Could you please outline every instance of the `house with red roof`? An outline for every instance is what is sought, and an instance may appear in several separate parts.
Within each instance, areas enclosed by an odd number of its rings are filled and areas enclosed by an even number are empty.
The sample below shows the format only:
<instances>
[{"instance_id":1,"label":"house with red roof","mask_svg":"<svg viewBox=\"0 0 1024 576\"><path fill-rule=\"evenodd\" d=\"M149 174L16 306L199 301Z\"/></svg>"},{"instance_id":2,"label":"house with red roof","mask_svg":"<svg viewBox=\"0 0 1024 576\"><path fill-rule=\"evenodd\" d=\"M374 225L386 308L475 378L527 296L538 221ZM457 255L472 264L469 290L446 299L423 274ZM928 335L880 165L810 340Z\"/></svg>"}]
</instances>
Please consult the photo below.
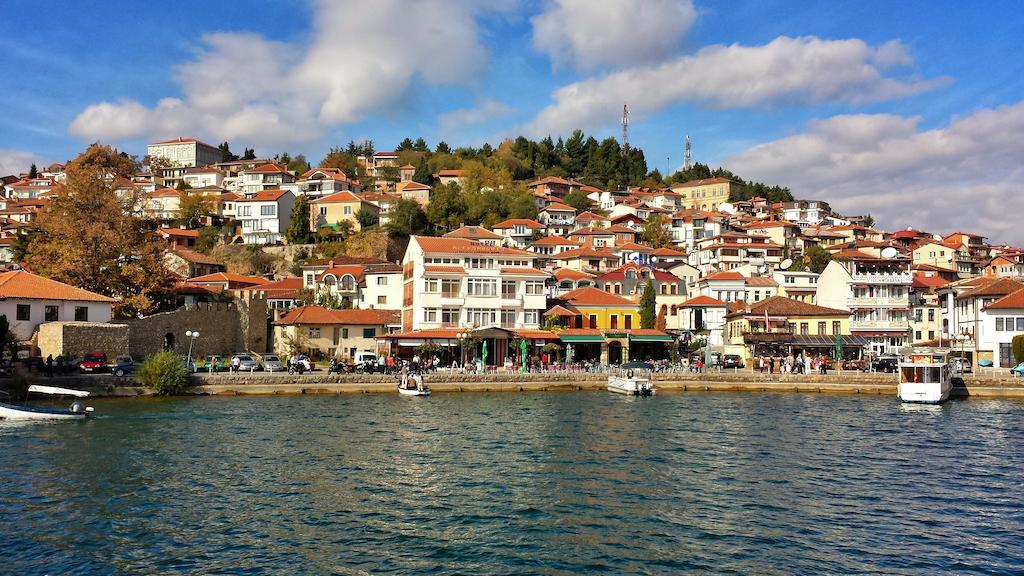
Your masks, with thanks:
<instances>
[{"instance_id":1,"label":"house with red roof","mask_svg":"<svg viewBox=\"0 0 1024 576\"><path fill-rule=\"evenodd\" d=\"M314 358L338 358L345 361L352 361L360 351L378 354L378 339L396 331L400 325L400 314L398 310L373 309L329 309L319 306L302 306L289 310L274 322L274 350L280 355L306 354Z\"/></svg>"},{"instance_id":2,"label":"house with red roof","mask_svg":"<svg viewBox=\"0 0 1024 576\"><path fill-rule=\"evenodd\" d=\"M244 244L273 244L283 242L285 233L291 222L291 216L295 198L294 194L290 190L274 189L266 189L258 192L247 194L235 202L236 218L241 228L241 238Z\"/></svg>"},{"instance_id":3,"label":"house with red roof","mask_svg":"<svg viewBox=\"0 0 1024 576\"><path fill-rule=\"evenodd\" d=\"M563 199L570 193L579 189L583 186L581 183L571 180L553 176L549 176L527 184L529 190L537 194L554 196L556 198Z\"/></svg>"},{"instance_id":4,"label":"house with red roof","mask_svg":"<svg viewBox=\"0 0 1024 576\"><path fill-rule=\"evenodd\" d=\"M224 272L217 272L212 274L197 277L189 278L187 282L194 285L211 287L218 287L222 290L235 290L268 283L265 278L257 276L248 276L234 273Z\"/></svg>"},{"instance_id":5,"label":"house with red roof","mask_svg":"<svg viewBox=\"0 0 1024 576\"><path fill-rule=\"evenodd\" d=\"M296 176L283 165L274 162L241 171L239 184L241 192L247 197L260 191L280 189L285 185L290 184L296 181Z\"/></svg>"},{"instance_id":6,"label":"house with red roof","mask_svg":"<svg viewBox=\"0 0 1024 576\"><path fill-rule=\"evenodd\" d=\"M979 316L980 332L976 348L976 362L984 359L991 360L994 366L1005 369L1015 366L1017 362L1013 353L1012 342L1014 337L1024 334L1024 284L1021 287L984 305ZM1006 287L1012 280L1004 279Z\"/></svg>"},{"instance_id":7,"label":"house with red roof","mask_svg":"<svg viewBox=\"0 0 1024 576\"><path fill-rule=\"evenodd\" d=\"M488 245L496 246L501 244L504 237L489 230L481 226L470 226L464 225L459 228L443 235L448 238L462 238L476 241Z\"/></svg>"},{"instance_id":8,"label":"house with red roof","mask_svg":"<svg viewBox=\"0 0 1024 576\"><path fill-rule=\"evenodd\" d=\"M542 234L545 229L545 225L532 219L508 219L493 226L492 228L495 233L500 235L505 239L505 244L518 248L525 249L532 241L535 233Z\"/></svg>"},{"instance_id":9,"label":"house with red roof","mask_svg":"<svg viewBox=\"0 0 1024 576\"><path fill-rule=\"evenodd\" d=\"M73 286L43 277L24 270L15 270L0 273L0 314L6 316L10 329L21 342L29 340L41 324L49 322L91 322L106 323L111 320L114 299Z\"/></svg>"},{"instance_id":10,"label":"house with red roof","mask_svg":"<svg viewBox=\"0 0 1024 576\"><path fill-rule=\"evenodd\" d=\"M669 330L675 330L691 340L702 340L713 349L720 349L723 345L723 337L724 319L727 312L727 303L706 295L697 295L682 302L670 305L666 318L666 325Z\"/></svg>"},{"instance_id":11,"label":"house with red roof","mask_svg":"<svg viewBox=\"0 0 1024 576\"><path fill-rule=\"evenodd\" d=\"M345 191L358 194L362 190L359 182L350 178L339 168L313 168L300 175L296 181L298 194L304 194L311 198L317 198Z\"/></svg>"},{"instance_id":12,"label":"house with red roof","mask_svg":"<svg viewBox=\"0 0 1024 576\"><path fill-rule=\"evenodd\" d=\"M310 230L326 232L336 234L342 230L342 222L348 222L352 231L360 231L362 227L357 218L357 214L363 209L377 215L380 210L378 206L347 190L343 190L315 198L309 201Z\"/></svg>"},{"instance_id":13,"label":"house with red roof","mask_svg":"<svg viewBox=\"0 0 1024 576\"><path fill-rule=\"evenodd\" d=\"M546 226L549 235L565 236L576 227L576 209L560 202L550 202L544 209L539 212L537 220Z\"/></svg>"}]
</instances>

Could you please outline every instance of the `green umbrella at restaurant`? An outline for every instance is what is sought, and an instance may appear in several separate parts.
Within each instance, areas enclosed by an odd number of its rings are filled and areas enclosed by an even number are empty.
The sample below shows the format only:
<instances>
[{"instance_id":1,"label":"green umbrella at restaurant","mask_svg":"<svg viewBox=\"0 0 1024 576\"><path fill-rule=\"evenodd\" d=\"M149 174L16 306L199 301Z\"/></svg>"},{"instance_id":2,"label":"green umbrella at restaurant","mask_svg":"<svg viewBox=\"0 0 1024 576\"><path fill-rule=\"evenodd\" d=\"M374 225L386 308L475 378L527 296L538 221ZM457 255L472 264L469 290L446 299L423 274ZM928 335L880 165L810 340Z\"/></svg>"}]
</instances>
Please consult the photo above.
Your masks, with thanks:
<instances>
[{"instance_id":1,"label":"green umbrella at restaurant","mask_svg":"<svg viewBox=\"0 0 1024 576\"><path fill-rule=\"evenodd\" d=\"M525 339L520 340L521 362L521 371L525 374L529 368L527 362L527 350L528 346Z\"/></svg>"},{"instance_id":2,"label":"green umbrella at restaurant","mask_svg":"<svg viewBox=\"0 0 1024 576\"><path fill-rule=\"evenodd\" d=\"M486 369L488 348L486 339L484 340L482 345L481 360L481 365L480 372L484 373Z\"/></svg>"}]
</instances>

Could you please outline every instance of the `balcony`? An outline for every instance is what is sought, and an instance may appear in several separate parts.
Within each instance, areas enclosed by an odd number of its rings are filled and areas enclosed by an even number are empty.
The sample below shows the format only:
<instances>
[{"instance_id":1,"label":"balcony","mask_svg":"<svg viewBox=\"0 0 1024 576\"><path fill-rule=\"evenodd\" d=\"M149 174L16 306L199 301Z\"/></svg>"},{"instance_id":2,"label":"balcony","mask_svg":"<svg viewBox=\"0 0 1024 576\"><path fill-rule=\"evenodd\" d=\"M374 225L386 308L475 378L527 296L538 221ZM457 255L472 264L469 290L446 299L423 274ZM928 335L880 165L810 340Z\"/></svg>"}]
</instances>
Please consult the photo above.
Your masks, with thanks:
<instances>
[{"instance_id":1,"label":"balcony","mask_svg":"<svg viewBox=\"0 0 1024 576\"><path fill-rule=\"evenodd\" d=\"M909 301L908 297L850 297L847 301L848 307L875 307L898 308L909 308Z\"/></svg>"},{"instance_id":2,"label":"balcony","mask_svg":"<svg viewBox=\"0 0 1024 576\"><path fill-rule=\"evenodd\" d=\"M441 292L441 305L463 305L465 300L463 295L459 292Z\"/></svg>"},{"instance_id":3,"label":"balcony","mask_svg":"<svg viewBox=\"0 0 1024 576\"><path fill-rule=\"evenodd\" d=\"M905 319L903 320L862 320L850 319L850 329L854 331L873 330L898 331L905 331L909 329L909 321Z\"/></svg>"},{"instance_id":4,"label":"balcony","mask_svg":"<svg viewBox=\"0 0 1024 576\"><path fill-rule=\"evenodd\" d=\"M881 274L869 273L867 274L853 274L852 277L853 282L871 284L909 284L913 281L910 273Z\"/></svg>"},{"instance_id":5,"label":"balcony","mask_svg":"<svg viewBox=\"0 0 1024 576\"><path fill-rule=\"evenodd\" d=\"M501 294L501 305L506 306L522 306L523 302L523 298L522 295L512 294Z\"/></svg>"}]
</instances>

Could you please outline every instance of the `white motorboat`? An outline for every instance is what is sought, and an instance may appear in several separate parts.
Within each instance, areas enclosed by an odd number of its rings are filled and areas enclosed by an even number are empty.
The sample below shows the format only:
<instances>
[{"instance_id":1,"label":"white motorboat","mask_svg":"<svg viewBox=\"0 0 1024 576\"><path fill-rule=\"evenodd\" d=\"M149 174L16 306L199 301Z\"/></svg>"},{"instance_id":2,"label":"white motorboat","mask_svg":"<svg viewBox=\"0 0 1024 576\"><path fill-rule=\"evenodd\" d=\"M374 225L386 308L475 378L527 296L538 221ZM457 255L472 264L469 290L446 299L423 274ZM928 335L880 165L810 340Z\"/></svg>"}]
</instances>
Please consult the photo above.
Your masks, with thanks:
<instances>
[{"instance_id":1,"label":"white motorboat","mask_svg":"<svg viewBox=\"0 0 1024 576\"><path fill-rule=\"evenodd\" d=\"M412 374L407 374L403 375L398 387L400 395L417 396L429 396L431 392L429 387L424 384L423 378L422 374L416 373Z\"/></svg>"},{"instance_id":2,"label":"white motorboat","mask_svg":"<svg viewBox=\"0 0 1024 576\"><path fill-rule=\"evenodd\" d=\"M938 404L948 400L952 387L952 378L955 372L950 365L949 350L934 348L913 348L900 351L898 394L901 401L913 403Z\"/></svg>"},{"instance_id":3,"label":"white motorboat","mask_svg":"<svg viewBox=\"0 0 1024 576\"><path fill-rule=\"evenodd\" d=\"M0 403L0 419L13 420L78 420L87 418L93 411L93 407L86 407L76 399L69 408L46 407L21 404ZM39 385L31 385L28 389L28 393L35 393L53 396L71 396L82 398L89 396L89 392L64 388Z\"/></svg>"},{"instance_id":4,"label":"white motorboat","mask_svg":"<svg viewBox=\"0 0 1024 576\"><path fill-rule=\"evenodd\" d=\"M633 370L629 370L624 376L614 374L609 376L607 388L610 392L628 395L639 396L653 396L655 393L655 387L649 377L639 376L635 374Z\"/></svg>"}]
</instances>

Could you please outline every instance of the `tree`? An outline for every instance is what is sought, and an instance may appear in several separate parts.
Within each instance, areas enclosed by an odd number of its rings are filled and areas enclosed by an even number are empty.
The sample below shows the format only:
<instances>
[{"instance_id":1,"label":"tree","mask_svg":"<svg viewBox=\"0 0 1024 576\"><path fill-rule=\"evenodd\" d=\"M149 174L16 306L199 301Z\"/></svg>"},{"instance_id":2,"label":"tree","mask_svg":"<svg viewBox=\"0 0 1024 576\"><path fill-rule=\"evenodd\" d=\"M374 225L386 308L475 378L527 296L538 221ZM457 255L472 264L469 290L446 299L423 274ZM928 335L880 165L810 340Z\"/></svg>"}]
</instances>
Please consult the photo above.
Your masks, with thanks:
<instances>
[{"instance_id":1,"label":"tree","mask_svg":"<svg viewBox=\"0 0 1024 576\"><path fill-rule=\"evenodd\" d=\"M418 203L412 200L403 198L396 201L389 212L389 221L385 228L390 236L399 238L422 234L427 228L427 217Z\"/></svg>"},{"instance_id":2,"label":"tree","mask_svg":"<svg viewBox=\"0 0 1024 576\"><path fill-rule=\"evenodd\" d=\"M1013 336L1011 343L1013 353L1016 363L1024 362L1024 334Z\"/></svg>"},{"instance_id":3,"label":"tree","mask_svg":"<svg viewBox=\"0 0 1024 576\"><path fill-rule=\"evenodd\" d=\"M299 244L312 243L313 237L310 226L310 211L308 198L305 194L301 194L296 199L293 205L290 224L286 232L286 238L290 244Z\"/></svg>"},{"instance_id":4,"label":"tree","mask_svg":"<svg viewBox=\"0 0 1024 576\"><path fill-rule=\"evenodd\" d=\"M36 229L27 246L24 261L27 267L44 276L120 300L114 306L115 315L124 317L146 313L156 308L156 296L169 287L170 279L162 263L163 246L138 218L124 213L112 185L103 178L107 172L116 168L97 162L97 155L84 153L67 164L65 185L57 189L50 203L40 211L34 224ZM110 157L110 162L121 163L122 159Z\"/></svg>"},{"instance_id":5,"label":"tree","mask_svg":"<svg viewBox=\"0 0 1024 576\"><path fill-rule=\"evenodd\" d=\"M645 285L644 290L639 304L641 329L651 329L655 327L657 321L656 314L656 293L653 280L648 279Z\"/></svg>"},{"instance_id":6,"label":"tree","mask_svg":"<svg viewBox=\"0 0 1024 576\"><path fill-rule=\"evenodd\" d=\"M402 140L396 148L394 152L401 152L407 150L413 150L414 146L413 140L407 137Z\"/></svg>"},{"instance_id":7,"label":"tree","mask_svg":"<svg viewBox=\"0 0 1024 576\"><path fill-rule=\"evenodd\" d=\"M339 148L332 148L319 165L320 168L336 168L341 170L350 177L356 177L356 159L354 155Z\"/></svg>"},{"instance_id":8,"label":"tree","mask_svg":"<svg viewBox=\"0 0 1024 576\"><path fill-rule=\"evenodd\" d=\"M435 153L442 154L451 154L451 149L447 143L441 140L437 145L435 149Z\"/></svg>"},{"instance_id":9,"label":"tree","mask_svg":"<svg viewBox=\"0 0 1024 576\"><path fill-rule=\"evenodd\" d=\"M201 192L194 191L189 187L179 192L179 222L183 227L190 228L199 227L202 223L203 218L212 217L216 212L216 207L213 199Z\"/></svg>"},{"instance_id":10,"label":"tree","mask_svg":"<svg viewBox=\"0 0 1024 576\"><path fill-rule=\"evenodd\" d=\"M863 217L861 224L865 227L869 228L873 228L875 224L875 220L870 213Z\"/></svg>"},{"instance_id":11,"label":"tree","mask_svg":"<svg viewBox=\"0 0 1024 576\"><path fill-rule=\"evenodd\" d=\"M147 387L154 389L158 395L175 395L180 394L188 388L190 376L188 366L172 351L163 351L148 357L139 368L135 376L136 381Z\"/></svg>"},{"instance_id":12,"label":"tree","mask_svg":"<svg viewBox=\"0 0 1024 576\"><path fill-rule=\"evenodd\" d=\"M28 175L29 178L36 178L38 175L37 167L35 163L32 163L29 170Z\"/></svg>"},{"instance_id":13,"label":"tree","mask_svg":"<svg viewBox=\"0 0 1024 576\"><path fill-rule=\"evenodd\" d=\"M222 235L220 228L210 226L206 226L199 229L199 232L195 247L197 251L207 254L220 243Z\"/></svg>"},{"instance_id":14,"label":"tree","mask_svg":"<svg viewBox=\"0 0 1024 576\"><path fill-rule=\"evenodd\" d=\"M254 149L245 148L241 160L255 160L256 158Z\"/></svg>"},{"instance_id":15,"label":"tree","mask_svg":"<svg viewBox=\"0 0 1024 576\"><path fill-rule=\"evenodd\" d=\"M89 147L73 161L80 167L91 167L103 169L105 173L113 173L114 175L127 177L139 171L140 165L136 158L107 145L95 143Z\"/></svg>"},{"instance_id":16,"label":"tree","mask_svg":"<svg viewBox=\"0 0 1024 576\"><path fill-rule=\"evenodd\" d=\"M379 221L379 217L377 213L370 209L363 207L355 214L356 220L359 224L361 229L372 227L377 225Z\"/></svg>"},{"instance_id":17,"label":"tree","mask_svg":"<svg viewBox=\"0 0 1024 576\"><path fill-rule=\"evenodd\" d=\"M661 214L652 214L642 227L642 235L650 244L654 248L662 248L671 246L673 242L672 232L665 219Z\"/></svg>"},{"instance_id":18,"label":"tree","mask_svg":"<svg viewBox=\"0 0 1024 576\"><path fill-rule=\"evenodd\" d=\"M428 165L428 163L425 157L421 156L416 163L416 168L412 178L413 181L425 184L432 184L433 177Z\"/></svg>"},{"instance_id":19,"label":"tree","mask_svg":"<svg viewBox=\"0 0 1024 576\"><path fill-rule=\"evenodd\" d=\"M574 208L579 212L588 211L594 208L594 202L588 197L588 193L577 188L565 196L564 203Z\"/></svg>"},{"instance_id":20,"label":"tree","mask_svg":"<svg viewBox=\"0 0 1024 576\"><path fill-rule=\"evenodd\" d=\"M429 148L425 140L421 137L418 137L414 143L412 149L418 152L429 152Z\"/></svg>"},{"instance_id":21,"label":"tree","mask_svg":"<svg viewBox=\"0 0 1024 576\"><path fill-rule=\"evenodd\" d=\"M305 156L302 154L298 154L287 163L286 166L288 170L301 174L307 172L311 167Z\"/></svg>"},{"instance_id":22,"label":"tree","mask_svg":"<svg viewBox=\"0 0 1024 576\"><path fill-rule=\"evenodd\" d=\"M230 162L238 160L239 157L231 152L230 147L228 141L224 141L223 143L218 146L218 148L221 152L221 162Z\"/></svg>"},{"instance_id":23,"label":"tree","mask_svg":"<svg viewBox=\"0 0 1024 576\"><path fill-rule=\"evenodd\" d=\"M436 232L447 232L456 228L466 220L467 204L457 183L438 184L432 191L432 198L426 209L428 221Z\"/></svg>"},{"instance_id":24,"label":"tree","mask_svg":"<svg viewBox=\"0 0 1024 576\"><path fill-rule=\"evenodd\" d=\"M824 270L832 259L832 254L828 251L816 245L812 245L804 251L804 258L807 268L812 272L819 274Z\"/></svg>"}]
</instances>

